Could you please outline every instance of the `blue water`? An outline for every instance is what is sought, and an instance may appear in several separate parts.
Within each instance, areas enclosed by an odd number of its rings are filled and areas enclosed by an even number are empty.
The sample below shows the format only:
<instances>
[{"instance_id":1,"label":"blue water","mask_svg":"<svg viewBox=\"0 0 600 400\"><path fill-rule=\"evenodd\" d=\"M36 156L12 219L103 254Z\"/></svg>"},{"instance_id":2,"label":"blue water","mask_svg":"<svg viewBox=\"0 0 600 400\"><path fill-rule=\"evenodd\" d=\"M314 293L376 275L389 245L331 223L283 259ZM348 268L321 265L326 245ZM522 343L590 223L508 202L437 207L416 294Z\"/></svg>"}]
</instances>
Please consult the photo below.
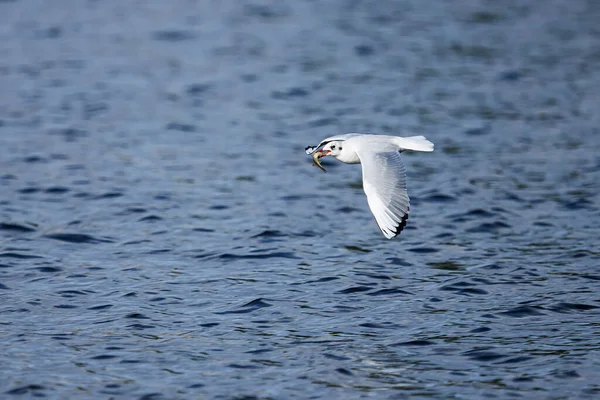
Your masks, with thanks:
<instances>
[{"instance_id":1,"label":"blue water","mask_svg":"<svg viewBox=\"0 0 600 400\"><path fill-rule=\"evenodd\" d=\"M0 398L105 399L392 399L461 398L592 399L600 396L600 250L600 41L600 5L587 0L519 1L239 1L53 2L19 0L0 3ZM436 144L436 152L405 154L412 214L399 238L387 241L376 226L362 190L360 166L324 160L327 175L313 167L303 148L333 134L352 131L402 135L423 134Z\"/></svg>"}]
</instances>

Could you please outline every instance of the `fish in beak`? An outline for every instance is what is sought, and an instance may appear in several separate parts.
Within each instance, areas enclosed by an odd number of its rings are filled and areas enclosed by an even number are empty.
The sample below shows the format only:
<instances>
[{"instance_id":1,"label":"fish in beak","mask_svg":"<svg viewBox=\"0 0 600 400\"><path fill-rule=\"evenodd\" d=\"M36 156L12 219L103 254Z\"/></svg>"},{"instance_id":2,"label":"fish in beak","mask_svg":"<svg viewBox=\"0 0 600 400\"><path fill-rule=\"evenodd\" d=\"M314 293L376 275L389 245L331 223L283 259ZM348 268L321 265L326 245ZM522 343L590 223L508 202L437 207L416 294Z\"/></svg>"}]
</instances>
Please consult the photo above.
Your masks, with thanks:
<instances>
[{"instance_id":1,"label":"fish in beak","mask_svg":"<svg viewBox=\"0 0 600 400\"><path fill-rule=\"evenodd\" d=\"M314 152L312 156L313 160L313 165L317 166L319 168L324 172L326 172L326 170L321 164L319 160L321 158L325 156L332 151L328 150L324 151L322 150L318 150Z\"/></svg>"}]
</instances>

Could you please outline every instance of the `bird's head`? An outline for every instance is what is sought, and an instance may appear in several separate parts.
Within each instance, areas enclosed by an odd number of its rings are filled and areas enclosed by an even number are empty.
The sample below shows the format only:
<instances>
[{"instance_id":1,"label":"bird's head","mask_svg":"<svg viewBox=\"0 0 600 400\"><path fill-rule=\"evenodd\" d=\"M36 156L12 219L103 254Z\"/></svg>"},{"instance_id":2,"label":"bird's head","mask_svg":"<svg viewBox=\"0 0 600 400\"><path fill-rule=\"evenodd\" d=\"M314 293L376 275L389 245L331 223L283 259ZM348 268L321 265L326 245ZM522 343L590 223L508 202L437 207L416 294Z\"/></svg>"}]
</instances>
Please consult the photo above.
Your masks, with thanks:
<instances>
[{"instance_id":1,"label":"bird's head","mask_svg":"<svg viewBox=\"0 0 600 400\"><path fill-rule=\"evenodd\" d=\"M307 155L313 155L313 160L327 156L331 156L342 162L351 164L360 162L359 158L349 140L357 136L361 136L358 134L346 134L342 135L339 135L327 138L322 141L316 146L307 146L305 149Z\"/></svg>"},{"instance_id":2,"label":"bird's head","mask_svg":"<svg viewBox=\"0 0 600 400\"><path fill-rule=\"evenodd\" d=\"M332 156L337 159L340 155L343 149L343 141L331 141L327 143L321 149L317 151L320 155L319 158L327 156Z\"/></svg>"}]
</instances>

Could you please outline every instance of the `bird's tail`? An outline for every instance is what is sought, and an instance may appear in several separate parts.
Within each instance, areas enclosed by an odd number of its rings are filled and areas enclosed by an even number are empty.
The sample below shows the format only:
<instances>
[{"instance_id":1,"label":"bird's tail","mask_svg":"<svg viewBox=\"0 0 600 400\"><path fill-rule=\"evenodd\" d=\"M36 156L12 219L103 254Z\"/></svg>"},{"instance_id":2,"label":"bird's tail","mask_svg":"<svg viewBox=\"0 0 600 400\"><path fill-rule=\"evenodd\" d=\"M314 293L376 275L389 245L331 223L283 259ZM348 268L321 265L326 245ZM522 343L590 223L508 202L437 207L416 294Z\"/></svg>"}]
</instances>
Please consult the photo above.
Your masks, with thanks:
<instances>
[{"instance_id":1,"label":"bird's tail","mask_svg":"<svg viewBox=\"0 0 600 400\"><path fill-rule=\"evenodd\" d=\"M396 137L396 143L401 149L406 150L429 152L432 152L434 149L434 144L428 140L423 136L414 136L410 137Z\"/></svg>"}]
</instances>

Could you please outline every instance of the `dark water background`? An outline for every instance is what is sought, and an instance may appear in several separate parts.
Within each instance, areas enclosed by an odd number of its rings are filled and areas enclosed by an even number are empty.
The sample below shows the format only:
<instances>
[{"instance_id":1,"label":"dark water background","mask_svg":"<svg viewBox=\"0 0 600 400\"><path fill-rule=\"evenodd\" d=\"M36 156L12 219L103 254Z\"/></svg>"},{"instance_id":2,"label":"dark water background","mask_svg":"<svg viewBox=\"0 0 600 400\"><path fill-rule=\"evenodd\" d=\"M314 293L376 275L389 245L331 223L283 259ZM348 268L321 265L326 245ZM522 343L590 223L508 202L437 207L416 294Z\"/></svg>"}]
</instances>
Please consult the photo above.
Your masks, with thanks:
<instances>
[{"instance_id":1,"label":"dark water background","mask_svg":"<svg viewBox=\"0 0 600 400\"><path fill-rule=\"evenodd\" d=\"M513 398L539 399L596 398L600 397L600 225L600 2L593 0L506 1L291 1L66 1L2 0L0 4L0 398L190 399ZM329 161L327 175L313 167L303 148L333 134L352 131L404 135L424 134L437 145L434 153L406 154L413 211L406 230L394 241L384 239L370 213L360 185L360 168Z\"/></svg>"}]
</instances>

